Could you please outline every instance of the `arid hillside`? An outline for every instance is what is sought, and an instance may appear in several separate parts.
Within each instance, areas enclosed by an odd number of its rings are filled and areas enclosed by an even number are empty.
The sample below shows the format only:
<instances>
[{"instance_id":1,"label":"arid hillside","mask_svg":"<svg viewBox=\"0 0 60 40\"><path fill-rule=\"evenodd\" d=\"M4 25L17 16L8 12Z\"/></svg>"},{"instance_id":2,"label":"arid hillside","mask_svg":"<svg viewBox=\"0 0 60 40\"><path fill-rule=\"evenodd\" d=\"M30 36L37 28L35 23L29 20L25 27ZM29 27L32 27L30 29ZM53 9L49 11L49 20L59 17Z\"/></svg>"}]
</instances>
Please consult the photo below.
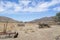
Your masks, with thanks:
<instances>
[{"instance_id":1,"label":"arid hillside","mask_svg":"<svg viewBox=\"0 0 60 40\"><path fill-rule=\"evenodd\" d=\"M34 22L40 24L38 23L50 24L57 24L55 17L42 17L44 18L36 19L29 22Z\"/></svg>"},{"instance_id":2,"label":"arid hillside","mask_svg":"<svg viewBox=\"0 0 60 40\"><path fill-rule=\"evenodd\" d=\"M14 19L8 17L2 16L0 16L0 22L21 22L23 21L18 21Z\"/></svg>"}]
</instances>

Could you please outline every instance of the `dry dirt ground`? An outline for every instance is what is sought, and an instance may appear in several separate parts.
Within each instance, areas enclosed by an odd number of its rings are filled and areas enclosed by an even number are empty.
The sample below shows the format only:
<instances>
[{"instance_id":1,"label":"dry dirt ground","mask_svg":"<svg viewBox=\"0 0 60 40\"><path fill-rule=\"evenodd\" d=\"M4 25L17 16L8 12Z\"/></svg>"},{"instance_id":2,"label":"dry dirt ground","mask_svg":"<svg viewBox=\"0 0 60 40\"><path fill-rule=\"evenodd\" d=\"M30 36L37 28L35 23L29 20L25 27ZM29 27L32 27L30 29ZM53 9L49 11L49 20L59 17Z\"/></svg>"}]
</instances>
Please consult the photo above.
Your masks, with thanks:
<instances>
[{"instance_id":1,"label":"dry dirt ground","mask_svg":"<svg viewBox=\"0 0 60 40\"><path fill-rule=\"evenodd\" d=\"M18 30L19 33L18 38L13 38L1 39L0 40L57 40L55 39L60 40L57 38L60 34L60 26L58 25L52 25L51 28L42 28L40 29L36 27L31 28L33 27L29 28L30 27L26 28L28 27L20 28Z\"/></svg>"}]
</instances>

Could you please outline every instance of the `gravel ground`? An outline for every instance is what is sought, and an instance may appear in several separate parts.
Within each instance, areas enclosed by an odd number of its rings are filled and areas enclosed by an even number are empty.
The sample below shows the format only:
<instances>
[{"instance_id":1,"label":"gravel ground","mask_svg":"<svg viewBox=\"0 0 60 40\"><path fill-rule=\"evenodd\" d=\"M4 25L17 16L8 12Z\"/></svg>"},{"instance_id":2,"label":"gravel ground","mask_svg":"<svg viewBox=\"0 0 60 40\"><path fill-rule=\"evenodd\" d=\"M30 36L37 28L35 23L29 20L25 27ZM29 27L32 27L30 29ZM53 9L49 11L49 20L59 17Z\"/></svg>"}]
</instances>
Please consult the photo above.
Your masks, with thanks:
<instances>
[{"instance_id":1,"label":"gravel ground","mask_svg":"<svg viewBox=\"0 0 60 40\"><path fill-rule=\"evenodd\" d=\"M42 28L40 29L35 27L30 29L31 28L27 28L25 27L20 30L19 28L18 31L19 33L18 38L13 38L1 39L0 40L59 40L60 32L60 26L58 25L52 25L51 28Z\"/></svg>"}]
</instances>

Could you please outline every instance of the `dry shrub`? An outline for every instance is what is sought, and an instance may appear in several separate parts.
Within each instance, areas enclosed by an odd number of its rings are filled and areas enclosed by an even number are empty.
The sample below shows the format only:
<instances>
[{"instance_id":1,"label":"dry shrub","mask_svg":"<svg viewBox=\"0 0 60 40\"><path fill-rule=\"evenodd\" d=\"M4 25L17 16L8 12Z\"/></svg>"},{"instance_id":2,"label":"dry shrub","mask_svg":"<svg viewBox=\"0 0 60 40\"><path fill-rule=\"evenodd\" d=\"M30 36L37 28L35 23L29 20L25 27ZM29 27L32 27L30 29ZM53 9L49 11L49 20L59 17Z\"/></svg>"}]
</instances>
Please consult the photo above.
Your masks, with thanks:
<instances>
[{"instance_id":1,"label":"dry shrub","mask_svg":"<svg viewBox=\"0 0 60 40\"><path fill-rule=\"evenodd\" d=\"M47 24L39 24L39 28L49 28L51 27Z\"/></svg>"}]
</instances>

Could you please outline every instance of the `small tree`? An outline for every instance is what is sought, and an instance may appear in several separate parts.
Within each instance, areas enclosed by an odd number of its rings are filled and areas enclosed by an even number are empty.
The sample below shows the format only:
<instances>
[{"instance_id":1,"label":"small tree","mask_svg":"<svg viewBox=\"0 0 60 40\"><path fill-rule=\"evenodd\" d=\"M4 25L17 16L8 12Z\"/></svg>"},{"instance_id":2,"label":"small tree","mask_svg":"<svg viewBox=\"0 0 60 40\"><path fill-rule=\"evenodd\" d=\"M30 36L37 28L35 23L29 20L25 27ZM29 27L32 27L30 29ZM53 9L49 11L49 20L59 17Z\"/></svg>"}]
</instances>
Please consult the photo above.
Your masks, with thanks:
<instances>
[{"instance_id":1,"label":"small tree","mask_svg":"<svg viewBox=\"0 0 60 40\"><path fill-rule=\"evenodd\" d=\"M56 14L56 18L59 23L60 21L60 12Z\"/></svg>"}]
</instances>

